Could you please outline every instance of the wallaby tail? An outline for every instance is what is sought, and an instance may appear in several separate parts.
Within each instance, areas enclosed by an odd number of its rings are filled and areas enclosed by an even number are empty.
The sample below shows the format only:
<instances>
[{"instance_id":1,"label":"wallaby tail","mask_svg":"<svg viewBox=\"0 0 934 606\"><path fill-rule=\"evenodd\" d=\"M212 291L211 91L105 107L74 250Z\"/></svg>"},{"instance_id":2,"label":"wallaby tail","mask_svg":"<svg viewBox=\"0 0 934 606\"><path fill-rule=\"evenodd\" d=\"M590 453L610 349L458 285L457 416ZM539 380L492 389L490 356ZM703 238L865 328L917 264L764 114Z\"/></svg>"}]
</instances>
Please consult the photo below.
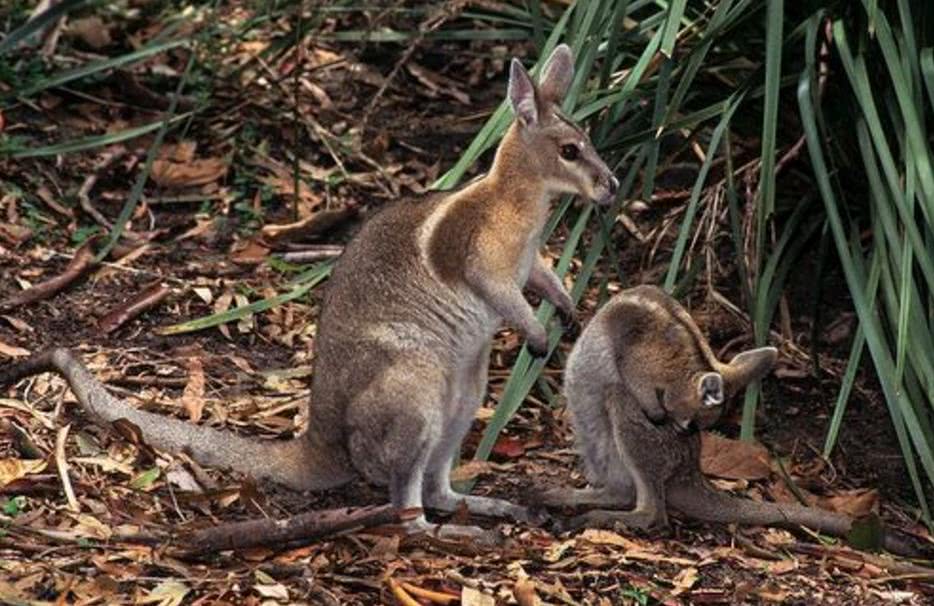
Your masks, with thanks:
<instances>
[{"instance_id":1,"label":"wallaby tail","mask_svg":"<svg viewBox=\"0 0 934 606\"><path fill-rule=\"evenodd\" d=\"M803 526L819 532L845 539L851 530L852 519L847 516L818 508L792 504L761 502L734 496L716 489L702 477L694 480L676 484L670 487L667 495L669 504L686 515L701 521L782 527L792 529ZM909 540L883 530L883 548L892 553L905 556L917 556L921 550Z\"/></svg>"},{"instance_id":2,"label":"wallaby tail","mask_svg":"<svg viewBox=\"0 0 934 606\"><path fill-rule=\"evenodd\" d=\"M268 479L298 490L321 490L342 484L350 480L354 475L338 463L341 457L318 451L312 442L304 437L285 441L274 440L266 441L247 439L231 433L140 410L112 396L100 382L95 379L77 357L64 347L47 350L21 362L0 370L0 386L12 383L22 378L47 371L56 371L65 378L82 407L101 425L106 426L119 419L126 419L138 427L147 443L157 448L172 452L184 452L203 465L227 468L248 474L257 479Z\"/></svg>"}]
</instances>

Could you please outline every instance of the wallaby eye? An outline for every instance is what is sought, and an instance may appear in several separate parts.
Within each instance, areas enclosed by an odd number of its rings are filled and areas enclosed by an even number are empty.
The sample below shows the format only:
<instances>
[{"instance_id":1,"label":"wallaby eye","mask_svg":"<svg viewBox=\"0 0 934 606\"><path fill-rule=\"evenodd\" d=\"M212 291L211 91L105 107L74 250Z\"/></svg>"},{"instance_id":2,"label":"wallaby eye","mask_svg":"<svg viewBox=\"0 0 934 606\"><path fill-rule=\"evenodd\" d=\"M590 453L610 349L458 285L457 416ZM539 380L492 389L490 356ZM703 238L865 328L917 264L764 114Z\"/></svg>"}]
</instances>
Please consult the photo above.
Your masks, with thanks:
<instances>
[{"instance_id":1,"label":"wallaby eye","mask_svg":"<svg viewBox=\"0 0 934 606\"><path fill-rule=\"evenodd\" d=\"M562 158L568 161L573 161L578 159L580 151L577 145L571 144L565 144L560 147L559 153Z\"/></svg>"}]
</instances>

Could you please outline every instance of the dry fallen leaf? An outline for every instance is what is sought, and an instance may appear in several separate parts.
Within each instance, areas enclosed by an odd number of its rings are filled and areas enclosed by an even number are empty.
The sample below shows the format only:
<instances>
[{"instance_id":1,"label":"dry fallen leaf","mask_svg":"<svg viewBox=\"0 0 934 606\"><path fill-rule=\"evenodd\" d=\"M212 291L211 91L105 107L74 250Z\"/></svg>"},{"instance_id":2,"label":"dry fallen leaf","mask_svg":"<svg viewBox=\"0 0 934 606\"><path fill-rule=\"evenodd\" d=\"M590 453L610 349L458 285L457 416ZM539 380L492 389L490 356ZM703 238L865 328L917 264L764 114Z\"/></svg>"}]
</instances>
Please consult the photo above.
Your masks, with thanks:
<instances>
[{"instance_id":1,"label":"dry fallen leaf","mask_svg":"<svg viewBox=\"0 0 934 606\"><path fill-rule=\"evenodd\" d=\"M767 478L771 473L770 457L768 451L760 444L728 439L709 432L702 432L701 469L705 474L728 479L743 479L747 480Z\"/></svg>"},{"instance_id":2,"label":"dry fallen leaf","mask_svg":"<svg viewBox=\"0 0 934 606\"><path fill-rule=\"evenodd\" d=\"M476 460L471 460L453 469L450 476L452 482L470 481L491 470L491 465L488 461Z\"/></svg>"},{"instance_id":3,"label":"dry fallen leaf","mask_svg":"<svg viewBox=\"0 0 934 606\"><path fill-rule=\"evenodd\" d=\"M519 606L539 606L541 601L536 592L536 584L534 580L527 578L517 580L513 590L513 595L516 601Z\"/></svg>"},{"instance_id":4,"label":"dry fallen leaf","mask_svg":"<svg viewBox=\"0 0 934 606\"><path fill-rule=\"evenodd\" d=\"M781 560L769 562L766 566L770 574L779 575L798 569L798 562L794 559L784 559Z\"/></svg>"},{"instance_id":5,"label":"dry fallen leaf","mask_svg":"<svg viewBox=\"0 0 934 606\"><path fill-rule=\"evenodd\" d=\"M30 355L30 351L16 346L10 345L0 340L0 354L9 357L25 357Z\"/></svg>"},{"instance_id":6,"label":"dry fallen leaf","mask_svg":"<svg viewBox=\"0 0 934 606\"><path fill-rule=\"evenodd\" d=\"M185 187L209 184L221 179L227 173L228 163L222 158L207 158L180 163L167 160L155 160L152 165L150 176L153 181L162 187Z\"/></svg>"},{"instance_id":7,"label":"dry fallen leaf","mask_svg":"<svg viewBox=\"0 0 934 606\"><path fill-rule=\"evenodd\" d=\"M71 21L68 26L68 31L80 39L91 48L96 49L100 49L109 45L112 41L109 30L100 17L92 16Z\"/></svg>"},{"instance_id":8,"label":"dry fallen leaf","mask_svg":"<svg viewBox=\"0 0 934 606\"><path fill-rule=\"evenodd\" d=\"M30 474L38 473L45 469L47 462L43 459L27 459L5 458L0 460L0 488Z\"/></svg>"},{"instance_id":9,"label":"dry fallen leaf","mask_svg":"<svg viewBox=\"0 0 934 606\"><path fill-rule=\"evenodd\" d=\"M200 421L205 403L204 398L205 384L205 380L203 368L200 358L193 356L187 359L188 379L181 398L182 404L185 409L189 414L189 417L192 422L196 422Z\"/></svg>"},{"instance_id":10,"label":"dry fallen leaf","mask_svg":"<svg viewBox=\"0 0 934 606\"><path fill-rule=\"evenodd\" d=\"M595 544L610 545L630 549L641 550L646 548L644 546L621 535L613 531L589 528L583 531L577 538Z\"/></svg>"},{"instance_id":11,"label":"dry fallen leaf","mask_svg":"<svg viewBox=\"0 0 934 606\"><path fill-rule=\"evenodd\" d=\"M674 587L671 593L675 596L679 595L693 588L699 577L697 568L693 567L688 567L682 569L675 577L672 581Z\"/></svg>"},{"instance_id":12,"label":"dry fallen leaf","mask_svg":"<svg viewBox=\"0 0 934 606\"><path fill-rule=\"evenodd\" d=\"M157 586L146 596L138 599L137 604L155 604L159 606L179 606L182 602L190 590L186 585L178 581L172 580L166 580Z\"/></svg>"},{"instance_id":13,"label":"dry fallen leaf","mask_svg":"<svg viewBox=\"0 0 934 606\"><path fill-rule=\"evenodd\" d=\"M841 491L834 495L817 499L817 503L820 507L856 518L862 517L872 512L878 500L878 492L874 489L856 489L858 490Z\"/></svg>"},{"instance_id":14,"label":"dry fallen leaf","mask_svg":"<svg viewBox=\"0 0 934 606\"><path fill-rule=\"evenodd\" d=\"M484 593L476 589L463 585L461 595L461 606L495 606L496 602L493 596Z\"/></svg>"}]
</instances>

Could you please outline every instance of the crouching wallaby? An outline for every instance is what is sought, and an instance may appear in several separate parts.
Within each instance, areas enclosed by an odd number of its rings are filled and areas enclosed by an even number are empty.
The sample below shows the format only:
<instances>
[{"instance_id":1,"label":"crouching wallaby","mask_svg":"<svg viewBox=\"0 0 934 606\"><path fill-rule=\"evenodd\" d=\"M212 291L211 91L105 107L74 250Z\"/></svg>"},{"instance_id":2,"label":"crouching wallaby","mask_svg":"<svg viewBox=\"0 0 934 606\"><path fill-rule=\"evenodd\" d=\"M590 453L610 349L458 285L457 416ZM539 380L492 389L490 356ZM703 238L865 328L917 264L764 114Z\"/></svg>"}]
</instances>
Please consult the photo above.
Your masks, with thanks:
<instances>
[{"instance_id":1,"label":"crouching wallaby","mask_svg":"<svg viewBox=\"0 0 934 606\"><path fill-rule=\"evenodd\" d=\"M454 511L462 500L473 513L527 519L527 509L499 499L455 494L450 485L449 470L484 396L492 337L504 320L521 331L534 354L545 355L548 335L522 293L526 285L554 304L566 320L574 322L575 308L563 285L539 253L540 237L553 198L562 193L578 194L601 204L611 201L619 183L599 157L587 135L558 109L573 77L573 56L565 44L551 53L537 87L519 61L511 62L508 95L516 118L499 145L490 171L461 189L395 203L373 216L346 248L328 283L317 332L308 432L293 440L262 442L138 410L112 397L71 353L59 348L0 372L0 381L7 382L45 369L63 374L85 410L104 424L123 418L137 425L149 444L170 451L185 451L203 464L230 468L301 490L324 490L360 477L388 487L393 506ZM471 527L446 527L445 534L474 533ZM412 523L413 530L429 528L423 515Z\"/></svg>"},{"instance_id":2,"label":"crouching wallaby","mask_svg":"<svg viewBox=\"0 0 934 606\"><path fill-rule=\"evenodd\" d=\"M668 525L667 506L702 521L795 527L801 525L832 535L846 537L853 521L843 515L811 507L755 501L733 496L715 489L702 475L699 467L700 435L697 429L711 426L721 414L723 401L770 372L778 352L770 346L743 352L726 364L719 362L689 314L672 298L654 286L641 286L618 293L596 314L578 339L568 359L565 374L565 393L579 450L590 487L576 490L554 489L541 495L545 505L601 507L573 518L571 527L621 525L636 528ZM883 547L898 554L914 553L914 549L887 532Z\"/></svg>"}]
</instances>

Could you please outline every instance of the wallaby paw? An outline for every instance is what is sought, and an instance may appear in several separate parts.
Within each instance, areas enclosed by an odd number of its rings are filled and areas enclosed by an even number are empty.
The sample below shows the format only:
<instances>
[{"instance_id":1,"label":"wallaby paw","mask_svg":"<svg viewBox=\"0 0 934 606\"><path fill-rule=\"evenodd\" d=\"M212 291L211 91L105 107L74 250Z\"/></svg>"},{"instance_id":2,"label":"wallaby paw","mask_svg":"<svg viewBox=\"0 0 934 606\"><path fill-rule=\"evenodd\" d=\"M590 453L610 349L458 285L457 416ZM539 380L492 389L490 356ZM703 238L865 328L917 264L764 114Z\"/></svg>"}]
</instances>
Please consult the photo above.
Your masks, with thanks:
<instances>
[{"instance_id":1,"label":"wallaby paw","mask_svg":"<svg viewBox=\"0 0 934 606\"><path fill-rule=\"evenodd\" d=\"M534 358L542 358L548 355L548 349L547 336L544 335L540 338L534 338L530 337L527 342L527 346L530 353Z\"/></svg>"},{"instance_id":2,"label":"wallaby paw","mask_svg":"<svg viewBox=\"0 0 934 606\"><path fill-rule=\"evenodd\" d=\"M563 329L563 333L565 337L571 340L575 340L580 335L581 329L581 324L576 312L573 307L568 309L559 309L557 310Z\"/></svg>"},{"instance_id":3,"label":"wallaby paw","mask_svg":"<svg viewBox=\"0 0 934 606\"><path fill-rule=\"evenodd\" d=\"M634 530L647 531L655 525L656 521L654 517L639 511L619 511L593 510L572 518L569 523L569 529L574 531L589 528L611 529L619 531Z\"/></svg>"},{"instance_id":4,"label":"wallaby paw","mask_svg":"<svg viewBox=\"0 0 934 606\"><path fill-rule=\"evenodd\" d=\"M530 506L527 511L526 519L522 520L528 525L539 528L544 528L550 526L553 520L553 519L549 511L543 507L539 506Z\"/></svg>"}]
</instances>

